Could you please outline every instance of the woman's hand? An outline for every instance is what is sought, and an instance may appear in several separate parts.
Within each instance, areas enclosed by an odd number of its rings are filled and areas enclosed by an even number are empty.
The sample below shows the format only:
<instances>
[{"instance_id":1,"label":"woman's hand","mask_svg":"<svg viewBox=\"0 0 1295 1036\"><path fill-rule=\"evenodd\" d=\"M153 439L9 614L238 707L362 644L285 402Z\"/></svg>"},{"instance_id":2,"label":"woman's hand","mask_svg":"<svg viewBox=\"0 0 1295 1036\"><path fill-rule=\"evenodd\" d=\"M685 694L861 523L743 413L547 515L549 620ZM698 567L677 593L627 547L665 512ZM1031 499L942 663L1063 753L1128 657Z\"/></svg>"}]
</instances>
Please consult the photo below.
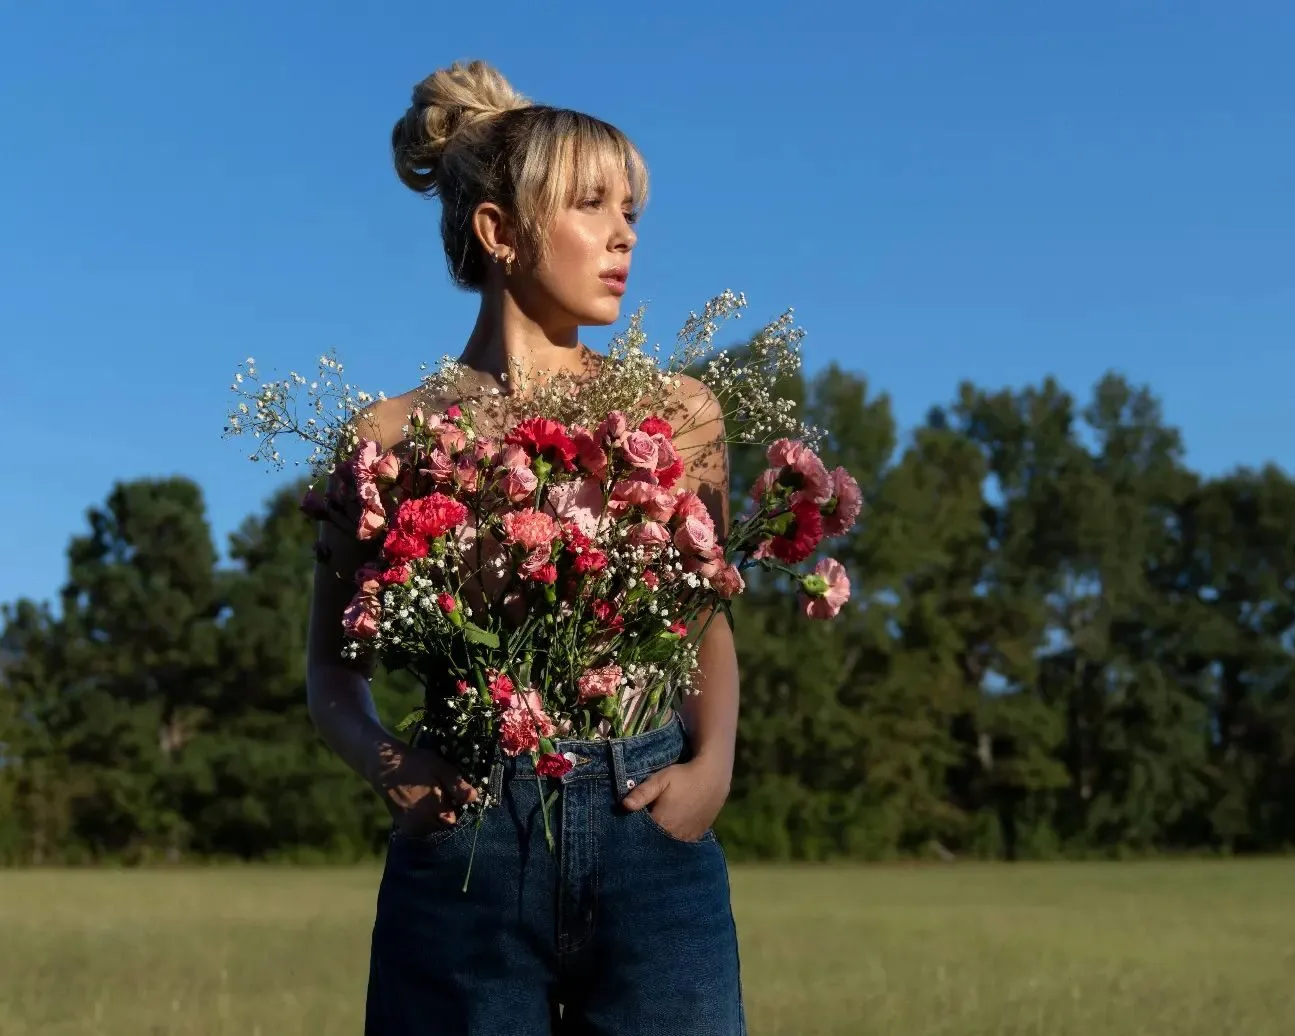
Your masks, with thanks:
<instances>
[{"instance_id":1,"label":"woman's hand","mask_svg":"<svg viewBox=\"0 0 1295 1036\"><path fill-rule=\"evenodd\" d=\"M632 812L648 807L653 820L670 834L683 841L697 841L711 828L728 796L731 780L731 767L698 755L686 762L673 765L656 772L635 788L623 800L623 805Z\"/></svg>"},{"instance_id":2,"label":"woman's hand","mask_svg":"<svg viewBox=\"0 0 1295 1036\"><path fill-rule=\"evenodd\" d=\"M457 822L457 812L462 806L477 800L477 792L444 757L432 750L405 745L393 746L385 756L375 785L391 814L395 827L405 834L422 835Z\"/></svg>"}]
</instances>

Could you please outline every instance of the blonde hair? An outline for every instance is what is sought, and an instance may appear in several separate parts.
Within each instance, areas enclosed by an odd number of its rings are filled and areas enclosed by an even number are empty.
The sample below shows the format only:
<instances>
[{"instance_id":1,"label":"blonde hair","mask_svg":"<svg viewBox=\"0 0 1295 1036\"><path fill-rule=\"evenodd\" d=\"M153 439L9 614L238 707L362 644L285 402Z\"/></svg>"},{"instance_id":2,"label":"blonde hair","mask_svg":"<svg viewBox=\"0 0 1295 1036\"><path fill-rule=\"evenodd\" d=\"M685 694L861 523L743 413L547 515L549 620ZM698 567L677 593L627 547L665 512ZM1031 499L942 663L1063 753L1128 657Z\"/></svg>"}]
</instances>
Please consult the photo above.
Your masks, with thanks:
<instances>
[{"instance_id":1,"label":"blonde hair","mask_svg":"<svg viewBox=\"0 0 1295 1036\"><path fill-rule=\"evenodd\" d=\"M463 288L480 290L485 284L488 257L471 227L476 206L488 200L501 206L516 222L520 262L538 263L545 255L547 230L557 211L598 186L607 163L625 169L635 209L641 208L647 197L647 170L639 151L619 129L595 117L573 110L534 104L517 92L495 68L480 60L439 69L414 87L410 106L392 129L392 152L396 171L402 182L419 194L441 197L441 226L444 248L452 279Z\"/></svg>"}]
</instances>

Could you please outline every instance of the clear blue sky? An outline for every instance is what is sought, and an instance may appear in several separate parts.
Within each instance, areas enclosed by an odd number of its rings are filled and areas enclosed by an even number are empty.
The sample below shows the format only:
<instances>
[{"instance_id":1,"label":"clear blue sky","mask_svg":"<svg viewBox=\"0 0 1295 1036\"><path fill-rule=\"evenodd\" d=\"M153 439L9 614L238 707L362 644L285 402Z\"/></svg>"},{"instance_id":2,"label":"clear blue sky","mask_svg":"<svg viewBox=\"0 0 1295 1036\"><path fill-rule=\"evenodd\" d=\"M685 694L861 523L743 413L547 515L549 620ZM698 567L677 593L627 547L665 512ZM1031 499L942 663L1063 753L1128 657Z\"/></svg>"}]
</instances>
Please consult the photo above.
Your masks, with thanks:
<instances>
[{"instance_id":1,"label":"clear blue sky","mask_svg":"<svg viewBox=\"0 0 1295 1036\"><path fill-rule=\"evenodd\" d=\"M1021 386L1051 373L1080 395L1108 368L1153 386L1186 438L1189 462L1208 472L1272 460L1295 468L1290 422L1295 322L1295 4L1203 2L751 4L434 4L53 2L0 7L0 358L10 473L0 516L0 599L53 595L65 575L64 546L115 479L184 472L203 483L219 545L276 483L219 434L234 363L251 353L265 369L304 366L335 345L360 384L393 393L417 381L417 364L458 348L475 314L475 298L449 288L436 231L437 209L401 188L388 166L388 132L416 79L460 56L488 58L532 98L591 111L622 126L643 149L655 178L627 302L649 301L649 330L667 341L688 311L727 286L748 293L751 322L795 305L811 368L834 358L891 394L906 428L966 377L990 386Z\"/></svg>"}]
</instances>

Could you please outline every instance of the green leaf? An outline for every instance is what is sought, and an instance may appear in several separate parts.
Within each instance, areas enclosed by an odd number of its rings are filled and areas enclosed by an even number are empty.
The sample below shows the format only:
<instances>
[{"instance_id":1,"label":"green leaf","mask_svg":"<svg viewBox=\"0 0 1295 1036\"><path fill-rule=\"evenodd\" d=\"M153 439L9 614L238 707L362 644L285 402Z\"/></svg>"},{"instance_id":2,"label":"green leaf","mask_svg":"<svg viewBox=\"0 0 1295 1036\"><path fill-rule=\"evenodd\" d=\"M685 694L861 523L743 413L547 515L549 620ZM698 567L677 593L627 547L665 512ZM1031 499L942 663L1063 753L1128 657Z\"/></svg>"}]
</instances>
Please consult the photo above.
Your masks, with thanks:
<instances>
[{"instance_id":1,"label":"green leaf","mask_svg":"<svg viewBox=\"0 0 1295 1036\"><path fill-rule=\"evenodd\" d=\"M492 648L499 648L499 638L496 633L486 630L469 621L464 623L463 629L465 640Z\"/></svg>"},{"instance_id":2,"label":"green leaf","mask_svg":"<svg viewBox=\"0 0 1295 1036\"><path fill-rule=\"evenodd\" d=\"M413 710L395 724L395 731L402 732L408 729L418 722L422 720L425 714L425 708L419 707Z\"/></svg>"}]
</instances>

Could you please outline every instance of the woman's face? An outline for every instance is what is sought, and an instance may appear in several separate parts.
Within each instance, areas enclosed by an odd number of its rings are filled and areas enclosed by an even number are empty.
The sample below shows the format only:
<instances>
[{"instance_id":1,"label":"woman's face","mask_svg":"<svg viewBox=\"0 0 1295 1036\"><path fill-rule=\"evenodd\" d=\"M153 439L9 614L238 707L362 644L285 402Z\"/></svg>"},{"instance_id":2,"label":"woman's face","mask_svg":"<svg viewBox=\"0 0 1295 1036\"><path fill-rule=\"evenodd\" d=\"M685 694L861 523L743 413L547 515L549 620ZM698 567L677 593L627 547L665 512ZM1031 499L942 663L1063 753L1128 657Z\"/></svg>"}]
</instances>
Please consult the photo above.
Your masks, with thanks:
<instances>
[{"instance_id":1,"label":"woman's face","mask_svg":"<svg viewBox=\"0 0 1295 1036\"><path fill-rule=\"evenodd\" d=\"M633 226L635 216L629 184L623 170L608 168L596 182L601 185L574 199L573 204L557 212L548 231L548 252L542 262L525 274L525 283L514 286L515 293L525 296L523 303L542 323L550 325L602 326L616 322L630 272L631 254L637 239Z\"/></svg>"}]
</instances>

